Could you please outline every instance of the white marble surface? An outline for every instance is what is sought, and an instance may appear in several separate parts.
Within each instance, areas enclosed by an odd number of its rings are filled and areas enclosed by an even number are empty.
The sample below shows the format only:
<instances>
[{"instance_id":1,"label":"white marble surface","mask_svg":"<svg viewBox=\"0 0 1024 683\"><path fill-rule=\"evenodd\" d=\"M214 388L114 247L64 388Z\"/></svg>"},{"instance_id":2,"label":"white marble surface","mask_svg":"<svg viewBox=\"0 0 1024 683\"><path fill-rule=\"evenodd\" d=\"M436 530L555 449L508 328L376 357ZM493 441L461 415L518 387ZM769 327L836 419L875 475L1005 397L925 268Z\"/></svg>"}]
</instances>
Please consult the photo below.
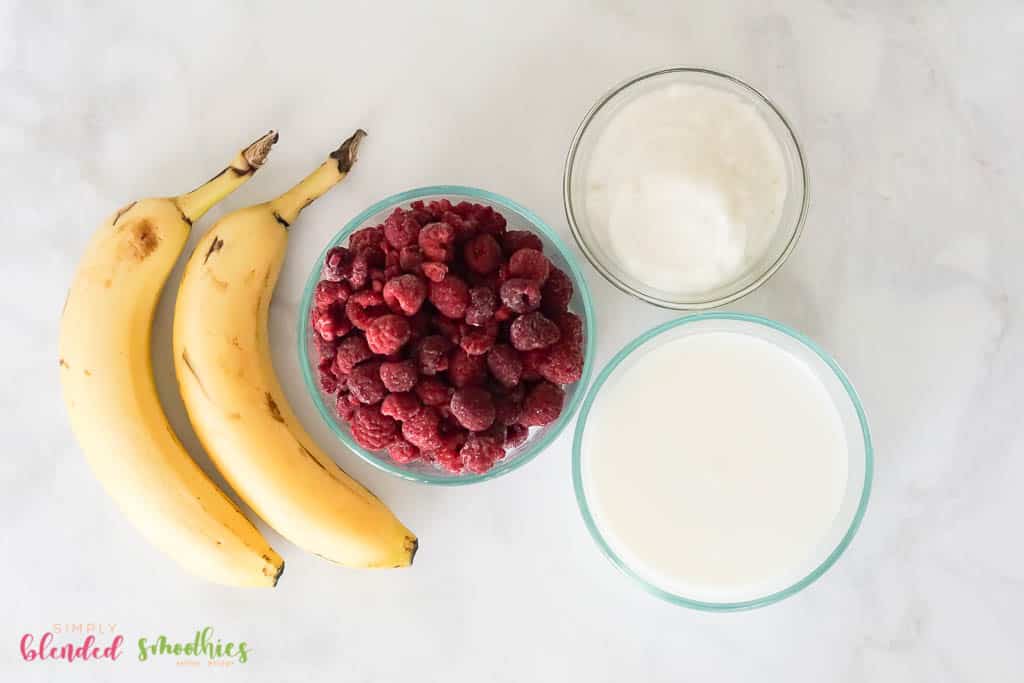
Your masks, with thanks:
<instances>
[{"instance_id":1,"label":"white marble surface","mask_svg":"<svg viewBox=\"0 0 1024 683\"><path fill-rule=\"evenodd\" d=\"M4 451L0 466L2 624L0 628L0 679L37 680L464 681L1005 681L1020 680L1024 610L1022 370L1022 246L1024 11L1018 2L633 2L428 3L402 8L381 3L171 3L6 2L0 3L0 175L8 244L0 251ZM635 72L669 62L708 65L739 74L775 98L794 123L809 158L814 204L804 237L788 264L765 288L729 308L777 318L815 337L846 366L865 399L877 445L876 487L863 529L839 564L811 589L772 607L744 614L707 615L664 604L637 590L604 560L586 534L571 492L569 434L523 470L485 485L450 491L404 483L334 449L343 465L378 492L421 535L422 549L412 571L376 573L339 570L270 536L287 557L288 570L275 592L241 592L195 582L145 544L103 495L73 441L59 396L55 345L58 312L78 254L98 221L130 198L182 191L221 166L227 154L271 126L283 135L267 168L212 215L269 197L301 175L357 124L372 133L351 181L310 209L296 228L271 318L275 357L291 399L317 439L330 442L298 377L293 329L301 284L322 244L349 216L386 194L426 183L466 183L496 190L532 207L566 235L559 179L567 142L584 112L607 86ZM247 640L255 652L248 664L223 671L179 671L171 661L105 663L25 663L16 655L19 636L65 622L114 622L129 639L162 633L185 640L198 626L212 625L219 636ZM674 316L628 299L586 269L600 312L597 357L601 363L642 328ZM170 301L157 312L155 364L163 399L186 445L197 446L173 387L169 357Z\"/></svg>"}]
</instances>

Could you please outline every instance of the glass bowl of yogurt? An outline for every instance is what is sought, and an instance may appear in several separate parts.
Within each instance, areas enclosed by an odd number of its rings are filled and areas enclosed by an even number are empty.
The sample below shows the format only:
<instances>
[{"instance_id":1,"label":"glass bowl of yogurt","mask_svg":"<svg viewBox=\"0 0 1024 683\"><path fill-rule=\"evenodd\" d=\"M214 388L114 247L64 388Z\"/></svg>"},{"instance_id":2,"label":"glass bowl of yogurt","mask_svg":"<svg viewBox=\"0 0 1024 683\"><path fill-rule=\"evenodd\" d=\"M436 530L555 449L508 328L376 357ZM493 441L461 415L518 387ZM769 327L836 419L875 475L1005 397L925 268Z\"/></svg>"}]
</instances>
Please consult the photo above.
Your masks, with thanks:
<instances>
[{"instance_id":1,"label":"glass bowl of yogurt","mask_svg":"<svg viewBox=\"0 0 1024 683\"><path fill-rule=\"evenodd\" d=\"M672 67L641 74L612 88L590 110L574 135L564 168L563 197L567 219L579 247L599 272L616 287L649 303L671 309L700 310L727 304L760 287L782 264L797 244L808 208L807 176L803 156L793 129L775 105L759 91L733 76L707 69Z\"/></svg>"},{"instance_id":2,"label":"glass bowl of yogurt","mask_svg":"<svg viewBox=\"0 0 1024 683\"><path fill-rule=\"evenodd\" d=\"M835 361L809 338L775 321L745 314L708 312L677 319L648 331L622 349L600 373L583 401L573 443L573 480L578 504L589 532L611 562L653 595L686 607L711 611L733 611L764 606L795 594L822 576L847 549L865 513L873 474L873 452L866 416L853 385Z\"/></svg>"}]
</instances>

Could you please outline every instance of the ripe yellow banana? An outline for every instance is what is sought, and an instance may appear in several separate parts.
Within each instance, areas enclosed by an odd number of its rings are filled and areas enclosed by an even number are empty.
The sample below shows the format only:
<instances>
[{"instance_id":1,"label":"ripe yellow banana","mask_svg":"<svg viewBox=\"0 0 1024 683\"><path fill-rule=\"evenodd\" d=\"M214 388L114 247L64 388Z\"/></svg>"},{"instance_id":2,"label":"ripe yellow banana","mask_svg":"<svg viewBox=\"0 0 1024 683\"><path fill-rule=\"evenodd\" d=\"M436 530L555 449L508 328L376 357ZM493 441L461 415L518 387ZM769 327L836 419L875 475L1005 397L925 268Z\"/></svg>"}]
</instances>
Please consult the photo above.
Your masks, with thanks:
<instances>
[{"instance_id":1,"label":"ripe yellow banana","mask_svg":"<svg viewBox=\"0 0 1024 683\"><path fill-rule=\"evenodd\" d=\"M245 586L274 586L283 569L282 559L241 511L193 461L171 428L159 402L152 373L150 347L152 318L161 290L186 243L192 223L247 180L263 162L277 137L272 131L239 153L227 168L196 190L177 197L145 199L124 206L102 225L91 240L77 270L65 304L60 327L59 362L63 391L74 432L100 483L147 539L191 572L217 583Z\"/></svg>"},{"instance_id":2,"label":"ripe yellow banana","mask_svg":"<svg viewBox=\"0 0 1024 683\"><path fill-rule=\"evenodd\" d=\"M227 214L201 239L187 265L177 297L173 337L175 366L180 390L192 424L218 469L248 505L274 529L301 547L333 562L354 567L399 567L411 564L418 540L373 494L352 479L314 443L297 419L285 397L272 364L268 336L268 310L286 250L289 228L302 209L348 175L364 132L360 129L303 181L275 200Z\"/></svg>"}]
</instances>

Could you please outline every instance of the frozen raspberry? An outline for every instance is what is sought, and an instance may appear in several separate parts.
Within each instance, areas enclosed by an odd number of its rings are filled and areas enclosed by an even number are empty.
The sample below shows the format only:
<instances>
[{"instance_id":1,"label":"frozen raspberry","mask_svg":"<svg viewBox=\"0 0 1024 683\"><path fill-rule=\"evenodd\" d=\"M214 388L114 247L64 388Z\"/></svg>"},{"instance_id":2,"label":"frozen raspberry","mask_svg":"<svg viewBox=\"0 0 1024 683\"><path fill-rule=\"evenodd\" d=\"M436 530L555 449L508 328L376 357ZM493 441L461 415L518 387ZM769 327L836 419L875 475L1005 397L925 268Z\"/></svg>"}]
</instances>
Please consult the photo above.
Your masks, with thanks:
<instances>
[{"instance_id":1,"label":"frozen raspberry","mask_svg":"<svg viewBox=\"0 0 1024 683\"><path fill-rule=\"evenodd\" d=\"M510 256L520 249L529 248L541 252L543 251L543 244L540 238L532 232L523 230L515 230L506 232L502 235L501 240L503 250L506 255Z\"/></svg>"},{"instance_id":2,"label":"frozen raspberry","mask_svg":"<svg viewBox=\"0 0 1024 683\"><path fill-rule=\"evenodd\" d=\"M321 277L326 280L338 282L348 279L351 275L351 271L354 254L348 249L340 246L331 248L325 257L321 272Z\"/></svg>"},{"instance_id":3,"label":"frozen raspberry","mask_svg":"<svg viewBox=\"0 0 1024 683\"><path fill-rule=\"evenodd\" d=\"M350 429L353 437L359 445L370 450L377 450L385 447L392 443L397 438L398 430L398 424L390 417L381 414L376 407L360 406L355 409L350 421Z\"/></svg>"},{"instance_id":4,"label":"frozen raspberry","mask_svg":"<svg viewBox=\"0 0 1024 683\"><path fill-rule=\"evenodd\" d=\"M502 385L506 387L513 387L519 384L523 369L523 363L517 351L507 344L497 344L487 354L486 362L492 376Z\"/></svg>"},{"instance_id":5,"label":"frozen raspberry","mask_svg":"<svg viewBox=\"0 0 1024 683\"><path fill-rule=\"evenodd\" d=\"M312 314L314 329L323 341L333 341L347 334L353 327L340 304L336 304L318 312L315 308Z\"/></svg>"},{"instance_id":6,"label":"frozen raspberry","mask_svg":"<svg viewBox=\"0 0 1024 683\"><path fill-rule=\"evenodd\" d=\"M482 355L487 353L494 345L498 335L499 330L499 326L497 322L493 322L482 327L474 327L463 323L460 328L460 333L459 344L469 355Z\"/></svg>"},{"instance_id":7,"label":"frozen raspberry","mask_svg":"<svg viewBox=\"0 0 1024 683\"><path fill-rule=\"evenodd\" d=\"M564 311L559 314L551 318L559 328L561 335L561 340L572 344L576 346L582 347L584 342L583 331L583 323L579 316L569 311Z\"/></svg>"},{"instance_id":8,"label":"frozen raspberry","mask_svg":"<svg viewBox=\"0 0 1024 683\"><path fill-rule=\"evenodd\" d=\"M541 303L541 288L535 281L524 278L512 278L501 284L500 294L503 304L516 313L526 313L537 310Z\"/></svg>"},{"instance_id":9,"label":"frozen raspberry","mask_svg":"<svg viewBox=\"0 0 1024 683\"><path fill-rule=\"evenodd\" d=\"M445 213L453 209L451 202L447 199L443 198L438 200L432 200L427 206L428 211L434 216L439 219Z\"/></svg>"},{"instance_id":10,"label":"frozen raspberry","mask_svg":"<svg viewBox=\"0 0 1024 683\"><path fill-rule=\"evenodd\" d=\"M410 325L405 318L397 315L390 314L381 316L375 319L366 330L366 340L369 347L375 354L387 355L395 353L409 340L411 333Z\"/></svg>"},{"instance_id":11,"label":"frozen raspberry","mask_svg":"<svg viewBox=\"0 0 1024 683\"><path fill-rule=\"evenodd\" d=\"M446 471L454 474L461 473L464 468L464 462L460 453L451 451L447 449L443 449L433 454L435 464Z\"/></svg>"},{"instance_id":12,"label":"frozen raspberry","mask_svg":"<svg viewBox=\"0 0 1024 683\"><path fill-rule=\"evenodd\" d=\"M574 289L571 279L564 271L552 266L550 270L548 278L543 287L541 309L547 315L552 317L566 311L574 293Z\"/></svg>"},{"instance_id":13,"label":"frozen raspberry","mask_svg":"<svg viewBox=\"0 0 1024 683\"><path fill-rule=\"evenodd\" d=\"M409 392L393 393L387 395L383 400L380 407L380 412L384 415L392 417L400 422L404 422L415 416L422 410L422 406L417 396Z\"/></svg>"},{"instance_id":14,"label":"frozen raspberry","mask_svg":"<svg viewBox=\"0 0 1024 683\"><path fill-rule=\"evenodd\" d=\"M522 411L521 396L509 394L510 395L495 395L493 398L495 410L495 424L507 426L515 424L519 421Z\"/></svg>"},{"instance_id":15,"label":"frozen raspberry","mask_svg":"<svg viewBox=\"0 0 1024 683\"><path fill-rule=\"evenodd\" d=\"M461 333L461 324L454 320L447 318L439 314L435 314L431 319L431 327L439 334L443 336L454 344L459 344Z\"/></svg>"},{"instance_id":16,"label":"frozen raspberry","mask_svg":"<svg viewBox=\"0 0 1024 683\"><path fill-rule=\"evenodd\" d=\"M380 373L381 379L385 387L391 392L406 392L410 390L415 386L418 375L415 361L411 360L406 360L397 362L385 362L380 365Z\"/></svg>"},{"instance_id":17,"label":"frozen raspberry","mask_svg":"<svg viewBox=\"0 0 1024 683\"><path fill-rule=\"evenodd\" d=\"M511 309L503 305L496 310L494 314L494 320L500 323L503 323L510 320L515 317L516 313Z\"/></svg>"},{"instance_id":18,"label":"frozen raspberry","mask_svg":"<svg viewBox=\"0 0 1024 683\"><path fill-rule=\"evenodd\" d=\"M478 222L480 232L496 235L500 235L504 233L506 229L506 222L505 218L491 207L477 204L474 211L473 216Z\"/></svg>"},{"instance_id":19,"label":"frozen raspberry","mask_svg":"<svg viewBox=\"0 0 1024 683\"><path fill-rule=\"evenodd\" d=\"M502 262L502 250L496 239L490 234L479 234L464 245L463 255L465 264L471 271L481 274L488 274L498 269Z\"/></svg>"},{"instance_id":20,"label":"frozen raspberry","mask_svg":"<svg viewBox=\"0 0 1024 683\"><path fill-rule=\"evenodd\" d=\"M379 248L384 240L384 232L378 227L365 227L352 233L349 239L348 246L353 253L358 253L362 250L368 248Z\"/></svg>"},{"instance_id":21,"label":"frozen raspberry","mask_svg":"<svg viewBox=\"0 0 1024 683\"><path fill-rule=\"evenodd\" d=\"M441 406L449 403L451 392L450 387L440 380L434 377L425 377L419 380L415 388L415 392L424 405L431 406Z\"/></svg>"},{"instance_id":22,"label":"frozen raspberry","mask_svg":"<svg viewBox=\"0 0 1024 683\"><path fill-rule=\"evenodd\" d=\"M556 324L538 312L533 312L518 317L511 324L509 335L511 343L516 350L523 351L545 348L557 342L560 337L560 331Z\"/></svg>"},{"instance_id":23,"label":"frozen raspberry","mask_svg":"<svg viewBox=\"0 0 1024 683\"><path fill-rule=\"evenodd\" d=\"M458 390L452 395L450 405L451 413L463 427L472 431L482 431L488 428L494 423L495 415L495 408L490 393L479 387L465 387Z\"/></svg>"},{"instance_id":24,"label":"frozen raspberry","mask_svg":"<svg viewBox=\"0 0 1024 683\"><path fill-rule=\"evenodd\" d=\"M334 371L333 362L333 358L323 358L318 364L318 374L320 386L323 391L329 394L336 392L338 388L338 379Z\"/></svg>"},{"instance_id":25,"label":"frozen raspberry","mask_svg":"<svg viewBox=\"0 0 1024 683\"><path fill-rule=\"evenodd\" d=\"M349 319L354 326L364 331L369 328L375 319L383 315L389 314L390 310L384 305L384 300L381 293L370 291L360 291L351 295L345 307L345 311Z\"/></svg>"},{"instance_id":26,"label":"frozen raspberry","mask_svg":"<svg viewBox=\"0 0 1024 683\"><path fill-rule=\"evenodd\" d=\"M319 358L322 360L327 359L332 361L336 354L338 344L340 340L334 339L330 340L326 340L319 334L313 334L312 339L317 350Z\"/></svg>"},{"instance_id":27,"label":"frozen raspberry","mask_svg":"<svg viewBox=\"0 0 1024 683\"><path fill-rule=\"evenodd\" d=\"M440 416L434 408L426 407L416 415L402 423L402 435L407 441L425 452L433 451L442 446L442 437L439 430L440 422Z\"/></svg>"},{"instance_id":28,"label":"frozen raspberry","mask_svg":"<svg viewBox=\"0 0 1024 683\"><path fill-rule=\"evenodd\" d=\"M527 441L529 434L529 428L520 424L513 424L508 426L506 437L504 444L504 448L509 450L517 448Z\"/></svg>"},{"instance_id":29,"label":"frozen raspberry","mask_svg":"<svg viewBox=\"0 0 1024 683\"><path fill-rule=\"evenodd\" d=\"M357 249L350 246L350 249L356 252L356 260L362 259L366 263L372 277L375 271L381 273L386 266L386 261L385 250L383 246L364 246Z\"/></svg>"},{"instance_id":30,"label":"frozen raspberry","mask_svg":"<svg viewBox=\"0 0 1024 683\"><path fill-rule=\"evenodd\" d=\"M371 360L356 366L348 376L347 385L348 393L361 403L369 405L375 404L381 401L388 392L380 378L379 370L380 362Z\"/></svg>"},{"instance_id":31,"label":"frozen raspberry","mask_svg":"<svg viewBox=\"0 0 1024 683\"><path fill-rule=\"evenodd\" d=\"M523 364L523 369L521 379L523 381L533 382L542 379L540 372L540 368L547 356L547 349L536 349L519 353Z\"/></svg>"},{"instance_id":32,"label":"frozen raspberry","mask_svg":"<svg viewBox=\"0 0 1024 683\"><path fill-rule=\"evenodd\" d=\"M416 244L420 229L419 223L402 209L396 208L385 221L383 228L385 238L390 245L397 249Z\"/></svg>"},{"instance_id":33,"label":"frozen raspberry","mask_svg":"<svg viewBox=\"0 0 1024 683\"><path fill-rule=\"evenodd\" d=\"M564 399L564 391L556 385L546 381L541 381L532 388L524 399L519 423L525 426L544 426L556 420L561 413Z\"/></svg>"},{"instance_id":34,"label":"frozen raspberry","mask_svg":"<svg viewBox=\"0 0 1024 683\"><path fill-rule=\"evenodd\" d=\"M550 268L550 264L547 258L538 250L529 248L518 249L509 259L508 268L510 276L530 279L536 281L539 285L543 285L548 277Z\"/></svg>"},{"instance_id":35,"label":"frozen raspberry","mask_svg":"<svg viewBox=\"0 0 1024 683\"><path fill-rule=\"evenodd\" d=\"M539 372L546 379L556 384L568 384L581 380L584 358L582 347L567 340L563 340L548 348L545 356L539 365Z\"/></svg>"},{"instance_id":36,"label":"frozen raspberry","mask_svg":"<svg viewBox=\"0 0 1024 683\"><path fill-rule=\"evenodd\" d=\"M459 388L474 385L482 385L486 380L486 362L484 356L476 356L468 354L463 348L459 347L452 352L448 364L448 376L453 386Z\"/></svg>"},{"instance_id":37,"label":"frozen raspberry","mask_svg":"<svg viewBox=\"0 0 1024 683\"><path fill-rule=\"evenodd\" d=\"M418 244L424 254L429 260L442 263L451 261L454 254L454 245L456 234L455 229L447 223L439 222L429 224L423 227L418 236Z\"/></svg>"},{"instance_id":38,"label":"frozen raspberry","mask_svg":"<svg viewBox=\"0 0 1024 683\"><path fill-rule=\"evenodd\" d=\"M430 335L422 339L417 348L416 357L420 374L427 376L431 376L441 371L448 369L448 352L452 345L447 339L439 335Z\"/></svg>"},{"instance_id":39,"label":"frozen raspberry","mask_svg":"<svg viewBox=\"0 0 1024 683\"><path fill-rule=\"evenodd\" d=\"M470 240L477 234L478 228L478 222L473 218L464 219L453 211L446 211L441 218L442 222L451 225L455 231L455 244L462 244Z\"/></svg>"},{"instance_id":40,"label":"frozen raspberry","mask_svg":"<svg viewBox=\"0 0 1024 683\"><path fill-rule=\"evenodd\" d=\"M345 304L351 292L350 286L345 282L339 282L328 280L321 280L316 287L314 294L314 304L316 308L322 310L326 309L335 303Z\"/></svg>"},{"instance_id":41,"label":"frozen raspberry","mask_svg":"<svg viewBox=\"0 0 1024 683\"><path fill-rule=\"evenodd\" d=\"M494 439L471 433L460 452L465 468L471 472L479 474L486 472L494 466L495 462L504 456L504 451L501 444Z\"/></svg>"},{"instance_id":42,"label":"frozen raspberry","mask_svg":"<svg viewBox=\"0 0 1024 683\"><path fill-rule=\"evenodd\" d=\"M335 409L336 413L340 419L347 423L350 422L354 414L356 406L351 402L346 394L340 394L337 398L335 405Z\"/></svg>"},{"instance_id":43,"label":"frozen raspberry","mask_svg":"<svg viewBox=\"0 0 1024 683\"><path fill-rule=\"evenodd\" d=\"M425 262L421 266L421 272L429 281L437 283L442 281L445 277L448 271L448 267L445 263Z\"/></svg>"},{"instance_id":44,"label":"frozen raspberry","mask_svg":"<svg viewBox=\"0 0 1024 683\"><path fill-rule=\"evenodd\" d=\"M416 313L422 305L427 295L427 287L425 282L419 277L413 274L405 274L393 278L387 281L382 292L385 303L396 313L400 312L410 316Z\"/></svg>"},{"instance_id":45,"label":"frozen raspberry","mask_svg":"<svg viewBox=\"0 0 1024 683\"><path fill-rule=\"evenodd\" d=\"M337 349L335 360L336 375L347 375L351 373L356 365L370 359L373 355L364 338L357 333L353 333L342 340Z\"/></svg>"},{"instance_id":46,"label":"frozen raspberry","mask_svg":"<svg viewBox=\"0 0 1024 683\"><path fill-rule=\"evenodd\" d=\"M489 322L493 317L497 305L497 301L493 290L485 286L483 287L475 287L469 290L469 302L465 314L465 322L470 325L477 326L482 326Z\"/></svg>"},{"instance_id":47,"label":"frozen raspberry","mask_svg":"<svg viewBox=\"0 0 1024 683\"><path fill-rule=\"evenodd\" d=\"M408 442L401 439L397 439L387 446L387 450L390 457L394 462L401 464L406 464L414 461L420 458L420 450Z\"/></svg>"},{"instance_id":48,"label":"frozen raspberry","mask_svg":"<svg viewBox=\"0 0 1024 683\"><path fill-rule=\"evenodd\" d=\"M442 315L454 319L462 319L469 302L469 293L465 282L457 276L448 273L441 282L431 282L429 296L430 301Z\"/></svg>"},{"instance_id":49,"label":"frozen raspberry","mask_svg":"<svg viewBox=\"0 0 1024 683\"><path fill-rule=\"evenodd\" d=\"M399 253L399 265L402 271L409 273L415 273L420 271L420 267L424 259L421 251L418 246L403 247Z\"/></svg>"}]
</instances>

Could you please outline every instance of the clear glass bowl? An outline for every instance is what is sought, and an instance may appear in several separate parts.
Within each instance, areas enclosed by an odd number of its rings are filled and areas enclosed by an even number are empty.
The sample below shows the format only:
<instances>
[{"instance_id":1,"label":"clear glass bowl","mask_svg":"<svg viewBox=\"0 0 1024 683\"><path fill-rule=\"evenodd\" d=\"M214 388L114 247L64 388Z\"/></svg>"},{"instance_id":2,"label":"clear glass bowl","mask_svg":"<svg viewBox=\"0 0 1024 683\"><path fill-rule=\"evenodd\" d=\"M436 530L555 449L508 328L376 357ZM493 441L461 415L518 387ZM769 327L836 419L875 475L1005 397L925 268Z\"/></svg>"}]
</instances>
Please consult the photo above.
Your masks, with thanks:
<instances>
[{"instance_id":1,"label":"clear glass bowl","mask_svg":"<svg viewBox=\"0 0 1024 683\"><path fill-rule=\"evenodd\" d=\"M804 224L809 202L805 162L793 129L775 105L759 91L735 77L708 69L685 67L668 67L640 74L617 85L600 98L586 115L572 140L565 164L563 180L563 198L565 211L573 236L586 257L607 280L622 291L661 307L679 310L701 310L716 307L734 301L758 288L778 270L795 247ZM676 294L651 287L626 273L606 251L591 231L584 202L583 186L593 149L605 126L618 111L637 96L671 83L681 83L701 85L736 94L755 108L773 133L783 152L788 188L777 231L762 256L733 281L711 290L683 298Z\"/></svg>"},{"instance_id":2,"label":"clear glass bowl","mask_svg":"<svg viewBox=\"0 0 1024 683\"><path fill-rule=\"evenodd\" d=\"M321 416L344 445L375 467L412 481L442 485L463 485L492 479L507 473L529 462L553 441L571 420L582 399L592 371L595 342L595 326L592 299L585 280L576 260L556 233L543 221L529 210L506 198L484 190L461 186L434 186L410 190L386 198L369 207L351 220L332 238L312 267L301 301L298 332L300 363L307 388ZM532 428L528 440L518 448L512 450L489 471L482 474L463 473L451 474L424 462L400 464L390 459L386 452L371 452L354 441L346 424L337 417L334 408L334 397L322 391L318 383L317 365L318 353L311 335L309 320L315 286L320 280L321 266L328 250L335 246L345 246L351 233L360 228L382 223L396 206L406 207L414 200L429 200L447 198L453 203L468 201L491 206L506 217L509 229L529 229L540 237L544 245L544 252L552 264L566 272L573 282L574 294L569 309L583 319L585 351L583 374L580 381L565 388L565 404L558 420L542 428Z\"/></svg>"},{"instance_id":3,"label":"clear glass bowl","mask_svg":"<svg viewBox=\"0 0 1024 683\"><path fill-rule=\"evenodd\" d=\"M586 526L600 549L616 567L653 595L676 604L704 611L737 611L769 605L797 593L815 581L831 567L850 544L863 518L869 498L873 474L873 450L866 416L856 391L843 371L831 357L807 337L775 321L752 315L721 312L708 312L676 319L647 331L619 351L597 376L583 403L575 431L573 447L573 479L576 498ZM711 602L669 592L643 576L643 571L628 564L612 547L604 536L588 502L584 470L586 463L583 444L591 409L605 384L621 367L664 342L688 335L722 331L751 335L774 344L803 362L825 386L841 419L848 447L848 477L842 503L830 530L808 559L805 565L795 569L793 582L782 589L763 595L750 596L733 602Z\"/></svg>"}]
</instances>

